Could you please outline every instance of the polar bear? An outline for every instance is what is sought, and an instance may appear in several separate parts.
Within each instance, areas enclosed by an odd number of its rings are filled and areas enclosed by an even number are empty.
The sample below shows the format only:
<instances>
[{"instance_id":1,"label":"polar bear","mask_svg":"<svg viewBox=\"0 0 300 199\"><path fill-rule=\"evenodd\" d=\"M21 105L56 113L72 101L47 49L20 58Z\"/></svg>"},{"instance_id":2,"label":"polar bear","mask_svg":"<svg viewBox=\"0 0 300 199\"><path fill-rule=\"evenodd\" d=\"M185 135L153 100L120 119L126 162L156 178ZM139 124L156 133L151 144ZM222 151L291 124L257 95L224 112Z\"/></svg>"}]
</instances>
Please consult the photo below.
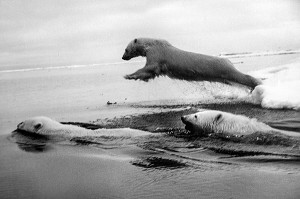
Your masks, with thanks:
<instances>
[{"instance_id":1,"label":"polar bear","mask_svg":"<svg viewBox=\"0 0 300 199\"><path fill-rule=\"evenodd\" d=\"M300 133L279 130L271 127L261 122L257 121L257 119L253 118L252 119L242 115L237 115L225 112L214 110L204 110L194 114L186 115L181 117L182 122L186 125L186 129L194 133L206 136L211 134L215 134L232 135L238 137L250 135L256 133L271 134L275 134L281 136L287 136L300 137Z\"/></svg>"},{"instance_id":2,"label":"polar bear","mask_svg":"<svg viewBox=\"0 0 300 199\"><path fill-rule=\"evenodd\" d=\"M17 125L17 129L23 131L30 133L46 136L52 136L75 137L93 136L97 137L101 136L118 137L137 137L142 136L153 135L152 133L140 130L132 129L128 128L108 129L101 128L101 129L92 130L73 125L68 125L60 123L50 118L43 116L36 116L38 117L33 117L23 121Z\"/></svg>"},{"instance_id":3,"label":"polar bear","mask_svg":"<svg viewBox=\"0 0 300 199\"><path fill-rule=\"evenodd\" d=\"M122 58L124 60L129 60L132 58L140 56L146 57L146 66L138 70L134 73L125 76L125 79L130 79L147 81L161 75L177 79L191 81L215 81L225 83L235 82L250 87L252 91L257 85L261 84L261 81L251 76L242 73L236 69L228 59L212 56L194 53L181 50L173 46L169 42L160 39L142 38L137 38L129 43Z\"/></svg>"}]
</instances>

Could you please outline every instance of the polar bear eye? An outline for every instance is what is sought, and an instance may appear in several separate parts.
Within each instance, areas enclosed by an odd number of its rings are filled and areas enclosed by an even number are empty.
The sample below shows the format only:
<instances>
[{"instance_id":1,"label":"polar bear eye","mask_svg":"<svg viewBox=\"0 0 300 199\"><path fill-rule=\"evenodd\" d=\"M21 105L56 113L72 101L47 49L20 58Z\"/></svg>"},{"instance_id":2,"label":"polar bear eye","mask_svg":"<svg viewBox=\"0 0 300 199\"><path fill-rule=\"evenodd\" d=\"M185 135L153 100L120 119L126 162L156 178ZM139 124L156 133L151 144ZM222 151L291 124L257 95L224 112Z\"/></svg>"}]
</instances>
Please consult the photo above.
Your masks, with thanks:
<instances>
[{"instance_id":1,"label":"polar bear eye","mask_svg":"<svg viewBox=\"0 0 300 199\"><path fill-rule=\"evenodd\" d=\"M197 118L197 115L193 116L196 118Z\"/></svg>"}]
</instances>

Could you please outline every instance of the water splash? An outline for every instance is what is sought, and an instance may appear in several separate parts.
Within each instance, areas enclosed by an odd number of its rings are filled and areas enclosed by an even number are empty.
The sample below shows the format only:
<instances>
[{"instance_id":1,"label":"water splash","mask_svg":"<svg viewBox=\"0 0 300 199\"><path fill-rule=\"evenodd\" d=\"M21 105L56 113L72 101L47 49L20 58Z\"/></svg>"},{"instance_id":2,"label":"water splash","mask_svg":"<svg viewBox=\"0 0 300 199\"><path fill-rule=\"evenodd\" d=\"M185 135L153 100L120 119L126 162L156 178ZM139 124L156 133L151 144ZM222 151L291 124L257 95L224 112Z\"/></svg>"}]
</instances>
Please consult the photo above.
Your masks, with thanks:
<instances>
[{"instance_id":1,"label":"water splash","mask_svg":"<svg viewBox=\"0 0 300 199\"><path fill-rule=\"evenodd\" d=\"M260 71L256 71L251 74L256 77L265 78L262 85L257 86L253 91L250 97L253 101L255 103L261 104L262 107L267 108L286 108L291 109L300 110L300 59L297 59L296 61L290 64L285 65L276 67L268 68Z\"/></svg>"}]
</instances>

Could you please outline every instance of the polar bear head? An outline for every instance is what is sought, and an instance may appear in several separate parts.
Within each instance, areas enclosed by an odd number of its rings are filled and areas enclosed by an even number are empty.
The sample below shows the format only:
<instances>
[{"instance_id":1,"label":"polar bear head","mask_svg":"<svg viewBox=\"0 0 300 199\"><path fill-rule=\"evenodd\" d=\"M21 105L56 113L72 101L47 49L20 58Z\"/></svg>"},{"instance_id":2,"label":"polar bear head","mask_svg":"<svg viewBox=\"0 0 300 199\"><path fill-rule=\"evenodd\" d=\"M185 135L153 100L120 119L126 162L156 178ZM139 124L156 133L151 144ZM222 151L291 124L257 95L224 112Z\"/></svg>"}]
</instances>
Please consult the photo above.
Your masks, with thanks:
<instances>
[{"instance_id":1,"label":"polar bear head","mask_svg":"<svg viewBox=\"0 0 300 199\"><path fill-rule=\"evenodd\" d=\"M144 38L136 38L129 43L126 48L122 58L124 60L129 60L132 58L140 56L146 57L148 51L151 51L151 49L156 53L162 49L166 47L168 47L172 46L168 41L160 39Z\"/></svg>"},{"instance_id":2,"label":"polar bear head","mask_svg":"<svg viewBox=\"0 0 300 199\"><path fill-rule=\"evenodd\" d=\"M17 125L17 129L20 130L32 133L41 134L45 134L45 131L47 131L47 129L56 129L62 125L58 122L51 119L47 117L42 116L38 116L36 117L30 118L26 120L25 120Z\"/></svg>"},{"instance_id":3,"label":"polar bear head","mask_svg":"<svg viewBox=\"0 0 300 199\"><path fill-rule=\"evenodd\" d=\"M125 60L130 60L132 58L140 56L146 56L145 50L143 45L141 41L140 40L140 39L135 38L137 39L132 40L127 46L123 55L122 59Z\"/></svg>"}]
</instances>

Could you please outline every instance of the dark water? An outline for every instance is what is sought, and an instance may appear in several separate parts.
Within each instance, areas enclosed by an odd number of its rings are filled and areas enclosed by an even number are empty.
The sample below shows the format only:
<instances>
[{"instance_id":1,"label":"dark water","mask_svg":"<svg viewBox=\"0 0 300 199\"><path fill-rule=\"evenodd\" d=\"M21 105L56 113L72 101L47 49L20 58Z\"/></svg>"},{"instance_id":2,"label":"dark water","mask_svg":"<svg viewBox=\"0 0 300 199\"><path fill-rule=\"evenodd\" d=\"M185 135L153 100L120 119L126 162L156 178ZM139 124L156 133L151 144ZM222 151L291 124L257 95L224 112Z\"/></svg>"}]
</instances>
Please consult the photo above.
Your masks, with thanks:
<instances>
[{"instance_id":1,"label":"dark water","mask_svg":"<svg viewBox=\"0 0 300 199\"><path fill-rule=\"evenodd\" d=\"M141 149L134 146L126 146L116 149L105 150L82 146L53 146L45 152L28 153L21 159L26 158L21 165L13 165L5 171L13 170L14 175L6 177L2 184L6 191L5 196L20 198L52 198L56 197L63 198L157 198L218 198L222 197L229 198L233 197L240 198L247 197L272 198L276 197L287 198L296 198L300 195L297 183L299 179L299 159L284 157L259 157L232 161L219 160L219 155L200 149L187 152L181 152L179 156L166 152ZM13 158L20 159L20 156Z\"/></svg>"},{"instance_id":2,"label":"dark water","mask_svg":"<svg viewBox=\"0 0 300 199\"><path fill-rule=\"evenodd\" d=\"M300 156L299 147L300 141L296 140L294 144L298 145L297 151L294 146L277 145L273 143L267 145L238 143L218 138L202 138L187 134L183 129L169 128L163 133L154 133L150 136L133 138L119 137L76 137L60 140L50 139L43 136L32 135L26 132L15 131L7 138L10 142L8 149L17 150L16 146L24 152L20 154L16 153L13 159L19 163L21 159L22 165L14 164L2 169L6 171L1 184L2 188L7 193L1 193L9 198L56 198L186 198L298 198L300 194L298 182L300 178ZM278 151L285 152L294 148L293 155L278 155ZM290 123L281 121L283 126L299 125L299 121ZM89 125L81 123L77 125L95 129L98 125ZM227 147L236 149L229 152L223 149ZM180 111L172 111L167 113L180 114ZM213 150L213 148L222 150Z\"/></svg>"},{"instance_id":3,"label":"dark water","mask_svg":"<svg viewBox=\"0 0 300 199\"><path fill-rule=\"evenodd\" d=\"M17 131L1 136L0 190L1 198L299 198L300 194L299 188L300 170L299 145L296 151L294 146L247 144L234 142L217 138L202 138L185 134L184 128L177 118L181 115L195 110L191 109L183 109L168 111L162 111L157 113L137 115L130 118L124 117L94 122L97 125L78 124L89 128L96 128L100 122L102 127L105 121L111 127L116 126L120 127L130 124L140 128L152 128L153 120L161 120L156 125L155 133L151 136L133 138L119 137L75 137L68 139L51 139ZM297 115L295 111L274 111L270 110L267 115L273 115L273 118ZM263 112L267 114L264 109L248 106L258 116ZM235 105L240 112L243 106L246 112L247 104ZM293 155L287 155L287 151L293 149ZM281 156L275 153L279 151L286 154ZM222 105L224 109L234 105ZM216 150L225 148L233 150ZM237 111L231 107L232 112Z\"/></svg>"}]
</instances>

